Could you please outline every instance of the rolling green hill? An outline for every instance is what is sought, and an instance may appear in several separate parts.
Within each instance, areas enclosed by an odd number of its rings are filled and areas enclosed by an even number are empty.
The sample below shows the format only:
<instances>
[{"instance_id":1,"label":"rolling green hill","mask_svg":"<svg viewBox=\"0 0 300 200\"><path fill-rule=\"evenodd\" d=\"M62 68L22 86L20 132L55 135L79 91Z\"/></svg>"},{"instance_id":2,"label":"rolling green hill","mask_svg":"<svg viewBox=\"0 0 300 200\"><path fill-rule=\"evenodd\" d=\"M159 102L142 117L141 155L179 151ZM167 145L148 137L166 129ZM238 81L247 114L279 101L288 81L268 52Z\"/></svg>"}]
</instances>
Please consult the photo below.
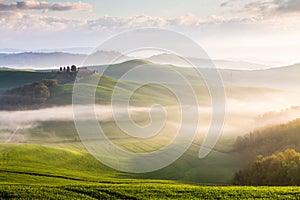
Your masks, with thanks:
<instances>
[{"instance_id":1,"label":"rolling green hill","mask_svg":"<svg viewBox=\"0 0 300 200\"><path fill-rule=\"evenodd\" d=\"M251 198L262 199L266 197L276 199L297 199L299 196L300 188L292 187L258 187L208 186L200 186L168 181L152 180L139 180L124 176L117 172L112 171L93 159L90 155L78 152L35 145L21 144L0 144L0 199L7 199L74 199L172 199L249 199Z\"/></svg>"},{"instance_id":2,"label":"rolling green hill","mask_svg":"<svg viewBox=\"0 0 300 200\"><path fill-rule=\"evenodd\" d=\"M0 94L6 90L16 87L19 87L29 83L38 82L44 79L53 79L57 76L56 75L55 73L45 72L32 71L24 70L10 70L4 69L6 70L0 70Z\"/></svg>"},{"instance_id":3,"label":"rolling green hill","mask_svg":"<svg viewBox=\"0 0 300 200\"><path fill-rule=\"evenodd\" d=\"M36 183L53 184L64 184L64 181L71 183L93 182L99 182L111 179L117 173L104 166L90 155L86 153L56 148L47 147L39 145L27 144L0 144L0 151L1 164L0 169L0 179L2 183L27 183L32 184Z\"/></svg>"},{"instance_id":4,"label":"rolling green hill","mask_svg":"<svg viewBox=\"0 0 300 200\"><path fill-rule=\"evenodd\" d=\"M284 188L273 188L200 186L196 184L215 185L230 185L234 174L258 154L269 155L278 150L283 150L291 147L299 150L299 144L298 129L300 124L298 120L287 125L277 126L255 131L248 136L238 139L234 146L235 136L222 136L213 150L205 159L198 159L198 151L204 136L200 136L183 156L171 165L163 169L154 172L143 174L130 174L118 172L103 165L88 153L79 138L73 122L69 118L58 121L52 119L47 121L37 120L18 128L15 134L15 140L7 140L14 129L5 124L0 125L0 140L9 142L0 144L0 198L59 198L63 199L72 198L92 199L101 198L113 199L117 198L132 199L146 199L150 198L173 199L197 199L201 198L222 199L230 198L237 199L275 197L273 198L292 199L298 197L299 188L288 187ZM121 148L134 152L150 152L169 143L173 134L172 129L168 129L160 135L143 141L123 135L112 119L100 122L108 137ZM3 91L35 82L40 82L45 79L59 79L58 74L50 72L0 70L0 90ZM111 68L108 74L103 76L96 88L95 103L103 105L109 105L111 95L120 75L125 71L131 69L133 65L148 64L152 63L137 60L116 65ZM156 84L148 84L138 89L131 98L132 105L139 106L145 106L160 103L164 105L176 105L177 101L172 93L167 89ZM240 101L263 99L273 95L284 94L281 90L250 86L242 86L229 81L226 86L228 98ZM73 82L67 82L49 87L50 95L41 107L66 107L72 103ZM128 94L139 80L126 80L120 82L120 96ZM210 98L206 97L207 89L204 85L194 85L198 92L201 105L209 106ZM78 85L87 91L95 86L90 83L101 75L95 73ZM261 72L247 72L240 80L246 82ZM137 115L136 120L142 124L147 122L148 117ZM180 68L192 81L194 76L192 71ZM239 71L226 71L226 77L230 79L230 73L239 74ZM155 65L162 74L167 73L161 65ZM182 94L186 92L180 85L176 85ZM263 78L268 78L264 75L260 75L259 81ZM31 117L22 115L25 119ZM13 141L17 144L9 144Z\"/></svg>"},{"instance_id":5,"label":"rolling green hill","mask_svg":"<svg viewBox=\"0 0 300 200\"><path fill-rule=\"evenodd\" d=\"M41 107L46 107L66 105L72 104L73 82L61 84L60 82L70 81L69 77L63 77L68 75L52 72L19 71L10 71L4 70L0 72L0 92L8 91L7 94L11 94L13 90L13 94L16 95L15 99L25 95L23 94L32 92L30 91L26 92L25 89L31 87L30 84L39 84L46 79L51 79L53 80L58 79L60 84L49 87L50 94L47 100L43 104L33 105L25 105L22 108L19 103L15 105L16 109L21 109ZM173 94L166 88L155 84L148 84L139 88L132 96L131 101L134 105L147 105L153 102L160 102L164 105L168 104L169 105L176 103L176 99L173 98ZM101 80L99 74L94 74L89 77L86 77L83 83L77 83L84 90L89 90L96 87L95 102L98 104L111 104L111 96L118 80L107 76L101 76ZM121 93L118 95L123 95L130 94L135 85L135 82L121 82L119 84ZM98 86L97 86L88 83L98 79L100 79ZM3 104L0 109L5 109L5 105ZM20 91L19 94L14 91Z\"/></svg>"},{"instance_id":6,"label":"rolling green hill","mask_svg":"<svg viewBox=\"0 0 300 200\"><path fill-rule=\"evenodd\" d=\"M297 74L300 74L300 64L295 64L295 65L259 70L245 70L223 69L217 69L225 85L226 86L249 87L256 87L288 90L297 91L297 87L300 83ZM123 63L117 64L113 64L108 66L90 66L89 69L102 72L106 68L104 74L118 79L124 74L129 71L140 65L144 65L148 68L152 68L154 70L148 76L159 76L163 78L175 75L174 70L186 77L191 83L196 84L204 84L203 80L200 76L206 76L202 78L209 80L212 84L216 79L216 75L213 70L205 68L199 68L200 74L193 68L185 67L180 67L172 65L165 64L165 65L160 64L152 63L148 61L140 60L131 60ZM137 81L143 80L144 72L149 72L145 70L141 70L137 76L131 77L128 76L126 80ZM175 81L174 80L165 80L170 82Z\"/></svg>"},{"instance_id":7,"label":"rolling green hill","mask_svg":"<svg viewBox=\"0 0 300 200\"><path fill-rule=\"evenodd\" d=\"M133 178L144 179L153 179L174 180L186 182L209 184L230 184L233 174L243 165L236 157L236 153L231 153L232 145L234 141L235 137L222 137L210 155L204 159L199 159L198 156L200 145L204 138L199 138L181 158L171 165L163 169L154 172L143 174L123 174ZM22 142L26 142L28 144L42 145L46 147L57 148L67 150L73 152L78 152L81 154L87 154L87 152L80 140L75 127L74 122L68 121L62 121L58 122L53 121L43 122L29 129L20 129L15 137L22 136ZM126 150L139 153L153 151L166 145L172 139L172 135L163 132L161 135L145 140L141 140L130 137L121 133L115 123L111 122L107 122L105 123L100 123L102 128L114 144ZM99 145L101 145L102 141L99 141Z\"/></svg>"}]
</instances>

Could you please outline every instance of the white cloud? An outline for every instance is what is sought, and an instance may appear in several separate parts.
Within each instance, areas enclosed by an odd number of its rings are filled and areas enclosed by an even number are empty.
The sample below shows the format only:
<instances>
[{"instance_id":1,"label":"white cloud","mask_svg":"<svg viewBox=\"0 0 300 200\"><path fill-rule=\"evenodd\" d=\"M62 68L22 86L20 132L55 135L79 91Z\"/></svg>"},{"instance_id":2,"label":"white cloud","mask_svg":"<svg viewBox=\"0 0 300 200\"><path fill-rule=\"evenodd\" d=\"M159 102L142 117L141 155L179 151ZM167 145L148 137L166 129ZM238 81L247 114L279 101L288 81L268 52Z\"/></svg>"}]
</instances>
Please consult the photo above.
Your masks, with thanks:
<instances>
[{"instance_id":1,"label":"white cloud","mask_svg":"<svg viewBox=\"0 0 300 200\"><path fill-rule=\"evenodd\" d=\"M72 20L63 18L40 15L25 14L21 12L9 11L0 12L0 29L6 30L11 29L17 30L34 29L39 29L44 31L52 29L54 31L71 28L93 31L110 30L115 30L120 31L134 28L143 27L164 27L177 29L178 28L193 28L193 29L201 27L202 25L223 23L228 22L238 21L241 19L232 19L228 20L223 17L217 16L210 16L206 18L199 18L191 14L184 15L177 18L172 18L166 19L157 17L145 16L130 16L126 17L110 16L104 16L97 19L91 20Z\"/></svg>"},{"instance_id":2,"label":"white cloud","mask_svg":"<svg viewBox=\"0 0 300 200\"><path fill-rule=\"evenodd\" d=\"M26 0L22 1L14 2L10 4L5 4L4 1L0 1L0 11L14 11L33 10L52 11L63 11L82 10L90 10L92 9L91 5L86 3L80 2L74 2L76 3L70 2L60 2L52 3L44 1L30 0Z\"/></svg>"},{"instance_id":3,"label":"white cloud","mask_svg":"<svg viewBox=\"0 0 300 200\"><path fill-rule=\"evenodd\" d=\"M188 13L188 14L175 18L166 18L168 19L163 18L147 16L131 16L127 17L107 16L102 17L95 20L91 20L87 21L88 29L93 30L102 30L106 29L115 30L124 30L141 27L158 27L169 28L177 30L185 29L186 30L195 30L203 28L204 26L211 25L230 23L251 23L256 18L227 18L220 16L212 15L205 18L199 18L192 14Z\"/></svg>"}]
</instances>

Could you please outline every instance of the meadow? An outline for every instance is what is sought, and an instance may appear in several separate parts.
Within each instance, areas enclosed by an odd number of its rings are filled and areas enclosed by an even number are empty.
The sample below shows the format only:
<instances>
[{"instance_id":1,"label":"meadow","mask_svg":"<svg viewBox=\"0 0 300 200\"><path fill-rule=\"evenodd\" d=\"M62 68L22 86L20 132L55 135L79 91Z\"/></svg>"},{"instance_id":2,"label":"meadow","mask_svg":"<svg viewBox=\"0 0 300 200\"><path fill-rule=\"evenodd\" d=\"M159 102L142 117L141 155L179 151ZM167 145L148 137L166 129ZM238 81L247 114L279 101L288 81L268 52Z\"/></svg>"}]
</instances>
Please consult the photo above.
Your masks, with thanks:
<instances>
[{"instance_id":1,"label":"meadow","mask_svg":"<svg viewBox=\"0 0 300 200\"><path fill-rule=\"evenodd\" d=\"M59 84L49 88L51 94L45 103L37 110L27 110L1 111L0 130L0 198L5 199L11 198L40 199L165 199L299 199L300 187L266 187L232 186L232 180L236 172L252 161L244 158L251 153L253 148L259 149L256 143L243 145L243 151L237 150L236 137L248 133L258 126L264 126L270 123L285 123L300 116L299 109L289 109L292 105L296 104L299 94L282 88L271 88L254 85L245 85L241 82L231 82L227 79L225 83L228 110L223 132L216 145L208 156L203 159L198 158L199 149L207 132L210 121L208 109L211 104L209 99L207 87L203 85L192 85L199 92L197 98L202 111L200 118L202 127L199 131L198 136L188 150L176 161L171 165L157 171L143 174L136 174L120 172L109 168L89 154L76 130L71 110L73 83ZM117 76L103 76L96 88L95 102L97 103L97 117L108 138L116 145L125 150L137 153L151 152L168 144L172 139L180 121L176 116L178 102L172 93L167 89L156 84L147 84L137 90L131 98L132 118L137 124L144 125L150 122L147 106L158 102L171 112L167 117L166 126L154 137L144 140L133 138L120 131L113 119L109 107L111 94L116 85L119 71L113 67L109 72ZM0 93L10 89L46 79L60 79L56 73L50 72L7 70L1 70L0 75ZM129 93L138 80L122 80L120 86L121 96ZM88 81L82 84L87 91L93 87ZM99 74L93 74L90 78L91 82L98 78ZM258 131L254 133L263 138L262 131ZM116 113L124 116L124 111L120 109ZM266 135L275 132L266 128ZM280 137L281 133L276 134L280 141L287 141ZM250 78L257 72L247 72ZM193 72L187 72L187 75L193 78ZM225 70L224 74L230 77L230 73ZM125 63L125 70L131 66ZM101 145L106 145L101 141L96 141ZM279 142L277 150L282 150ZM248 141L246 135L243 141ZM289 129L282 132L290 132ZM252 159L257 155L251 155ZM185 92L183 88L179 91ZM188 109L195 109L187 106ZM285 144L284 148L290 144ZM232 71L237 74L240 72ZM190 97L187 93L186 98Z\"/></svg>"}]
</instances>

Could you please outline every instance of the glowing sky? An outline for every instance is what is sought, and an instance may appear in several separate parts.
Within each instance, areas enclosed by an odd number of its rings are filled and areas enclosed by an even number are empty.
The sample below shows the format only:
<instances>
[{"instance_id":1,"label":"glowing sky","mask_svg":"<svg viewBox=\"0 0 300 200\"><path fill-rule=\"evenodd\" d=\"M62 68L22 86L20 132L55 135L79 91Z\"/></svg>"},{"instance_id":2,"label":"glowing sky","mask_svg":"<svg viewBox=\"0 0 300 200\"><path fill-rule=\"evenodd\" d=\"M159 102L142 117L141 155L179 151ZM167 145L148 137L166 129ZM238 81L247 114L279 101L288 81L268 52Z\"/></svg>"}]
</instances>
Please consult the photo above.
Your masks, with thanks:
<instances>
[{"instance_id":1,"label":"glowing sky","mask_svg":"<svg viewBox=\"0 0 300 200\"><path fill-rule=\"evenodd\" d=\"M288 64L300 62L299 54L300 50L300 0L162 0L84 0L80 1L72 0L45 0L41 1L35 0L0 0L0 48L15 48L29 50L42 49L80 47L95 47L110 36L119 32L139 27L161 27L175 30L185 34L198 42L208 53L212 58L230 58L275 64Z\"/></svg>"}]
</instances>

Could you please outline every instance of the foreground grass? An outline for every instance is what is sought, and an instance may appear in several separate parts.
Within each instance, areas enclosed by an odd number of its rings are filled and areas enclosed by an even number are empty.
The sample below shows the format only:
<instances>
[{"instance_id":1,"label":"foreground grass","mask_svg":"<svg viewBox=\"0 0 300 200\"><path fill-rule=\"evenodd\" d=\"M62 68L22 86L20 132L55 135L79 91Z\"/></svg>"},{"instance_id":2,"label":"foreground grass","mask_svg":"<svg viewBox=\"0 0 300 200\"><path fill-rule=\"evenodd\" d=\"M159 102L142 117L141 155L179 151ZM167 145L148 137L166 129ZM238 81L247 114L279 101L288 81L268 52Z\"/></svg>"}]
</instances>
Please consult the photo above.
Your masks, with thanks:
<instances>
[{"instance_id":1,"label":"foreground grass","mask_svg":"<svg viewBox=\"0 0 300 200\"><path fill-rule=\"evenodd\" d=\"M5 199L10 198L17 199L21 198L26 199L300 199L300 187L246 187L224 186L193 186L185 184L174 184L168 183L164 184L160 183L125 183L117 184L113 184L83 185L48 186L42 185L16 185L10 184L4 185L0 185L0 198Z\"/></svg>"},{"instance_id":2,"label":"foreground grass","mask_svg":"<svg viewBox=\"0 0 300 200\"><path fill-rule=\"evenodd\" d=\"M300 187L246 187L224 186L204 186L185 184L184 178L179 181L174 181L152 180L161 178L164 173L167 177L175 171L179 173L192 167L189 161L190 154L182 157L177 163L164 170L156 172L156 174L142 176L137 179L134 175L119 173L104 166L87 153L80 151L70 150L30 144L0 144L0 199L268 199L300 199ZM210 163L208 160L201 164L202 168L194 168L200 171L211 168L211 166L218 166L218 163ZM213 171L217 174L217 167L205 172L211 175ZM204 181L205 177L201 176Z\"/></svg>"},{"instance_id":3,"label":"foreground grass","mask_svg":"<svg viewBox=\"0 0 300 200\"><path fill-rule=\"evenodd\" d=\"M172 181L141 179L135 179L127 174L122 174L107 168L100 163L95 161L91 156L85 153L36 145L24 144L2 144L0 147L0 199L300 199L300 187L248 187L226 186L204 186L187 184L180 182Z\"/></svg>"}]
</instances>

